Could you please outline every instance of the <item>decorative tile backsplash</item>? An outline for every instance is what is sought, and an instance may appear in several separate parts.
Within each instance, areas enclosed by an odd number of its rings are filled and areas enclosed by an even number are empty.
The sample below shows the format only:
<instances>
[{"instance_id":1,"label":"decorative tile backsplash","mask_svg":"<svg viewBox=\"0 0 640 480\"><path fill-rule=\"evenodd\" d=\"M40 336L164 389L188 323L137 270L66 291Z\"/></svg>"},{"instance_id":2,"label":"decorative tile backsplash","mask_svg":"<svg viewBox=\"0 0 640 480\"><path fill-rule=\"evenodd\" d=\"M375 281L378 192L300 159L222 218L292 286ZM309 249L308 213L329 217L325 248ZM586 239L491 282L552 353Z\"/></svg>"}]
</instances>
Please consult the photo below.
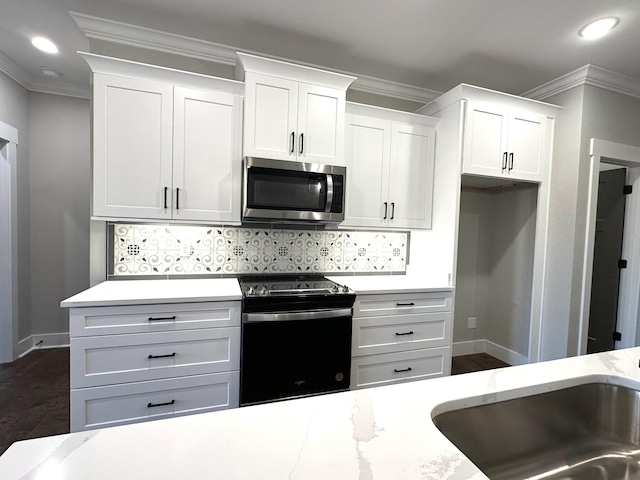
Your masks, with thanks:
<instances>
[{"instance_id":1,"label":"decorative tile backsplash","mask_svg":"<svg viewBox=\"0 0 640 480\"><path fill-rule=\"evenodd\" d=\"M110 273L115 276L250 274L345 273L404 273L406 269L409 236L409 232L389 232L314 230L300 230L273 228L218 227L206 226L168 226L137 224L113 224L112 248L113 264Z\"/></svg>"}]
</instances>

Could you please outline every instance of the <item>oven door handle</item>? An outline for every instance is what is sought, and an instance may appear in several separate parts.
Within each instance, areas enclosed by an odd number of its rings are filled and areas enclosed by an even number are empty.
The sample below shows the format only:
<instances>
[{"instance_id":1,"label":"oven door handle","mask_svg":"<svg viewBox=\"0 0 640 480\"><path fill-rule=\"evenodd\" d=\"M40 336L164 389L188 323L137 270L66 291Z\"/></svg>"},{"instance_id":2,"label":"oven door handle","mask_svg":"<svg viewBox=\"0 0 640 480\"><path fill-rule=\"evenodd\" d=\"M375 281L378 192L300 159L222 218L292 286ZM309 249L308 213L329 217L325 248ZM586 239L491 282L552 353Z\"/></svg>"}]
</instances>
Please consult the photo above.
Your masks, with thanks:
<instances>
[{"instance_id":1,"label":"oven door handle","mask_svg":"<svg viewBox=\"0 0 640 480\"><path fill-rule=\"evenodd\" d=\"M297 311L295 312L282 312L276 313L272 312L266 313L244 313L241 319L245 322L260 322L306 320L309 320L323 318L331 318L352 316L352 309L346 309L324 310Z\"/></svg>"}]
</instances>

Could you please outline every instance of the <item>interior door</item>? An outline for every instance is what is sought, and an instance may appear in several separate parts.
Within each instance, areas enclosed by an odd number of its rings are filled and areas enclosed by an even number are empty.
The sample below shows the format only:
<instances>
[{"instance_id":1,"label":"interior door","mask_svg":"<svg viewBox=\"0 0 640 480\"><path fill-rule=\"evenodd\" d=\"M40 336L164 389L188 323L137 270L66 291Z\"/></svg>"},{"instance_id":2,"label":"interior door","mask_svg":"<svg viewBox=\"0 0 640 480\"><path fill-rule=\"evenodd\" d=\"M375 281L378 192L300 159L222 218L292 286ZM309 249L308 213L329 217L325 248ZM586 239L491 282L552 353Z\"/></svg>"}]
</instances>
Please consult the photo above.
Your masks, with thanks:
<instances>
[{"instance_id":1,"label":"interior door","mask_svg":"<svg viewBox=\"0 0 640 480\"><path fill-rule=\"evenodd\" d=\"M592 353L612 350L615 345L613 334L616 330L620 273L618 262L621 258L625 207L625 197L623 193L626 175L626 168L600 172L596 221L596 227L591 294L591 302L588 333L587 353Z\"/></svg>"}]
</instances>

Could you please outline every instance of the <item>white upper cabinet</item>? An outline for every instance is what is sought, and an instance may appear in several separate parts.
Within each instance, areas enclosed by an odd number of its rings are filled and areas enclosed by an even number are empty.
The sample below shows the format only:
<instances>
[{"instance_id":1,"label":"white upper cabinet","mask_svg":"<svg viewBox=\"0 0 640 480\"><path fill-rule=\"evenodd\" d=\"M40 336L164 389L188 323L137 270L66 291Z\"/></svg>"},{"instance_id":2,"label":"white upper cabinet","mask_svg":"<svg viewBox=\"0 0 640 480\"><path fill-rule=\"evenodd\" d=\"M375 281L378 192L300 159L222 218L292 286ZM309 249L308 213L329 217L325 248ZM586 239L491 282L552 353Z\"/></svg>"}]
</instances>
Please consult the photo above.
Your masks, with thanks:
<instances>
[{"instance_id":1,"label":"white upper cabinet","mask_svg":"<svg viewBox=\"0 0 640 480\"><path fill-rule=\"evenodd\" d=\"M93 70L93 200L92 216L96 218L138 220L154 219L216 223L239 223L242 149L242 85L236 82L83 53Z\"/></svg>"},{"instance_id":2,"label":"white upper cabinet","mask_svg":"<svg viewBox=\"0 0 640 480\"><path fill-rule=\"evenodd\" d=\"M245 91L244 150L245 156L338 165L343 165L345 101L347 88L356 78L245 54L238 53L244 72Z\"/></svg>"},{"instance_id":3,"label":"white upper cabinet","mask_svg":"<svg viewBox=\"0 0 640 480\"><path fill-rule=\"evenodd\" d=\"M424 116L355 104L348 104L345 157L347 169L346 204L346 216L342 226L380 228L427 229L431 227L433 191L434 147L436 119Z\"/></svg>"},{"instance_id":4,"label":"white upper cabinet","mask_svg":"<svg viewBox=\"0 0 640 480\"><path fill-rule=\"evenodd\" d=\"M469 101L467 105L465 128L462 173L537 182L542 181L546 168L545 151L547 125L549 121L545 116L524 110L513 109L498 103L488 103Z\"/></svg>"}]
</instances>

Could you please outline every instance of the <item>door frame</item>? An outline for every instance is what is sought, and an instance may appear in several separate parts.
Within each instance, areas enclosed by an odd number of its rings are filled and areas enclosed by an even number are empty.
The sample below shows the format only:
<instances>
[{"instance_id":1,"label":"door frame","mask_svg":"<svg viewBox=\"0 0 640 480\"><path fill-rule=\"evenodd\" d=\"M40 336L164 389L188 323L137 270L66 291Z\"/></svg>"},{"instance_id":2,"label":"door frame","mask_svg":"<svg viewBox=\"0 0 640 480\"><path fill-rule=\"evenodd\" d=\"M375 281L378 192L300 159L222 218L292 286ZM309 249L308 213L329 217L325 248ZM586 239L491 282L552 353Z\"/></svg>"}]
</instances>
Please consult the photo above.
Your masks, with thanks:
<instances>
[{"instance_id":1,"label":"door frame","mask_svg":"<svg viewBox=\"0 0 640 480\"><path fill-rule=\"evenodd\" d=\"M0 197L0 338L0 363L11 362L17 358L18 323L17 232L17 174L16 170L18 135L18 130L0 121L0 151L4 151L8 165L0 165L0 168L5 169L8 173L7 177L0 178L3 187Z\"/></svg>"},{"instance_id":2,"label":"door frame","mask_svg":"<svg viewBox=\"0 0 640 480\"><path fill-rule=\"evenodd\" d=\"M637 325L640 313L640 298L632 293L640 291L640 147L633 146L592 138L590 144L589 187L587 205L587 216L582 283L581 292L580 326L578 352L581 355L586 354L590 307L593 266L599 176L601 162L627 167L627 176L626 183L633 185L633 193L626 201L622 257L628 260L627 268L622 270L620 276L619 301L617 329L622 335L622 340L616 343L616 350L636 346Z\"/></svg>"}]
</instances>

